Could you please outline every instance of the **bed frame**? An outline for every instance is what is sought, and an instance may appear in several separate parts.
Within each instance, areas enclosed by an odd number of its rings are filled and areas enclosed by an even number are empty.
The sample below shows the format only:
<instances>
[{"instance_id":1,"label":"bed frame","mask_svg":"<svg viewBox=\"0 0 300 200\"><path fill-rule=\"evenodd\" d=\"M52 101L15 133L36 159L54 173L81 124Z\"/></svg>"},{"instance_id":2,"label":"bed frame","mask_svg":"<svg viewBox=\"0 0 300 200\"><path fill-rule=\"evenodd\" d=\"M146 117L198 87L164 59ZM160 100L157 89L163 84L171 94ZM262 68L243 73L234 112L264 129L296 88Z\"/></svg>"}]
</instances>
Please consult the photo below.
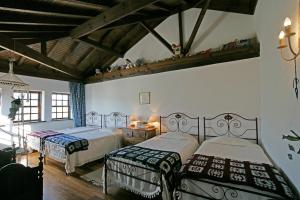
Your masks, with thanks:
<instances>
[{"instance_id":1,"label":"bed frame","mask_svg":"<svg viewBox=\"0 0 300 200\"><path fill-rule=\"evenodd\" d=\"M160 170L156 170L152 168L146 166L142 166L131 163L124 162L116 159L107 154L104 161L105 163L104 177L105 176L104 190L106 195L108 193L107 191L108 185L107 180L108 176L107 175L109 171L122 175L148 184L153 185L156 187L160 187L160 194L158 195L161 199L163 192L163 187L162 182L163 178L163 174ZM194 129L195 133L197 133L198 141L199 143L199 117L191 117L183 113L177 112L164 117L160 116L160 134L170 132L178 132L190 134L188 131L192 131ZM133 176L131 172L137 171L139 169L146 170L149 172L145 174L154 172L156 175L150 178L151 180L144 178L145 173L134 175ZM122 168L126 168L126 174L120 170ZM117 169L114 169L114 167L117 162ZM113 161L111 165L108 162ZM164 124L164 126L161 125Z\"/></svg>"},{"instance_id":2,"label":"bed frame","mask_svg":"<svg viewBox=\"0 0 300 200\"><path fill-rule=\"evenodd\" d=\"M103 127L103 118L102 114L98 114L97 112L93 111L90 112L84 115L86 115L86 126L97 126L101 128Z\"/></svg>"},{"instance_id":3,"label":"bed frame","mask_svg":"<svg viewBox=\"0 0 300 200\"><path fill-rule=\"evenodd\" d=\"M42 154L40 154L38 166L33 168L29 167L25 167L25 166L21 164L15 163L16 159L16 155L14 146L13 145L12 152L8 152L9 154L8 156L11 156L6 165L0 166L0 193L1 199L18 200L23 200L27 199L34 200L43 200L43 162L42 164L43 159ZM7 157L6 152L0 154L0 161L4 155L6 159Z\"/></svg>"},{"instance_id":4,"label":"bed frame","mask_svg":"<svg viewBox=\"0 0 300 200\"><path fill-rule=\"evenodd\" d=\"M258 144L258 118L249 119L233 113L224 113L211 118L204 118L204 140L211 137L225 136L241 138L254 141ZM239 186L225 184L211 180L207 179L200 180L196 179L189 179L198 184L192 184L198 189L199 193L194 193L190 191L187 185L178 180L176 190L175 188L174 195L175 199L180 200L182 199L182 193L189 194L189 195L203 199L216 200L239 200L239 192L256 195L270 199L277 199L281 200L285 199L266 192L256 190L254 191L238 187ZM199 183L210 184L205 189L201 187ZM211 188L208 191L207 188ZM251 135L255 135L251 137Z\"/></svg>"},{"instance_id":5,"label":"bed frame","mask_svg":"<svg viewBox=\"0 0 300 200\"><path fill-rule=\"evenodd\" d=\"M255 141L257 145L259 143L258 128L258 118L246 118L238 114L232 113L223 113L211 118L203 118L204 126L204 140L213 137L225 136L245 139Z\"/></svg>"},{"instance_id":6,"label":"bed frame","mask_svg":"<svg viewBox=\"0 0 300 200\"><path fill-rule=\"evenodd\" d=\"M111 113L106 115L102 115L104 116L104 128L111 127L116 127L114 128L123 127L127 127L128 125L128 116L119 112L113 112Z\"/></svg>"}]
</instances>

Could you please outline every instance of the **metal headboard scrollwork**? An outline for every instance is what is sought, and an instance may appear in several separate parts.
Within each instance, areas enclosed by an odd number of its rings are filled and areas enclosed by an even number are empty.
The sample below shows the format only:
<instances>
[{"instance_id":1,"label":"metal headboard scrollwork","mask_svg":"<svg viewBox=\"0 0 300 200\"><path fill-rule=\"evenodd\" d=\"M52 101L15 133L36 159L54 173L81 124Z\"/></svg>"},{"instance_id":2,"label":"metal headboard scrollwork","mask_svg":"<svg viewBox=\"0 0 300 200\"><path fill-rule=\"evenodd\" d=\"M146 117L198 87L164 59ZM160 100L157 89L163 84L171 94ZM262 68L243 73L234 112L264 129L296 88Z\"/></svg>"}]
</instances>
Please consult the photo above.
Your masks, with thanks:
<instances>
[{"instance_id":1,"label":"metal headboard scrollwork","mask_svg":"<svg viewBox=\"0 0 300 200\"><path fill-rule=\"evenodd\" d=\"M197 139L200 144L200 140L199 121L199 117L191 117L183 113L177 112L175 113L170 114L167 116L160 116L160 134L170 132L174 132L187 133L192 135L196 135L197 133Z\"/></svg>"},{"instance_id":2,"label":"metal headboard scrollwork","mask_svg":"<svg viewBox=\"0 0 300 200\"><path fill-rule=\"evenodd\" d=\"M96 126L102 128L102 115L97 113L98 112L92 111L86 114L86 126Z\"/></svg>"},{"instance_id":3,"label":"metal headboard scrollwork","mask_svg":"<svg viewBox=\"0 0 300 200\"><path fill-rule=\"evenodd\" d=\"M123 114L119 112L113 112L107 115L104 115L104 126L105 128L110 127L115 127L113 128L122 127L127 127L128 125L128 116Z\"/></svg>"},{"instance_id":4,"label":"metal headboard scrollwork","mask_svg":"<svg viewBox=\"0 0 300 200\"><path fill-rule=\"evenodd\" d=\"M258 119L256 118L251 119L243 117L237 114L233 113L224 113L216 116L212 118L205 118L204 116L204 140L205 140L209 137L228 136L250 140L255 140L258 145ZM250 137L251 135L255 135L255 137Z\"/></svg>"}]
</instances>

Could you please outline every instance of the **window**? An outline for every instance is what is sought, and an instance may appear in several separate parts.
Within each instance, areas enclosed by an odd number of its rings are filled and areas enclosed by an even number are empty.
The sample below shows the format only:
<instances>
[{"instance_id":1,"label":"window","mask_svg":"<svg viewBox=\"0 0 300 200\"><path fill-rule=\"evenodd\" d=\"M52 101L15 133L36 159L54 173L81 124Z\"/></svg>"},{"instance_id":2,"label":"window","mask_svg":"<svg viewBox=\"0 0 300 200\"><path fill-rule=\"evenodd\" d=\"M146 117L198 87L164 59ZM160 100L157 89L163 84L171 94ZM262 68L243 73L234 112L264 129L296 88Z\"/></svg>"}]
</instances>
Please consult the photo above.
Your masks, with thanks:
<instances>
[{"instance_id":1,"label":"window","mask_svg":"<svg viewBox=\"0 0 300 200\"><path fill-rule=\"evenodd\" d=\"M19 108L19 110L16 115L14 122L18 122L22 121L22 115L23 117L25 122L32 122L41 121L41 92L35 91L28 91L30 92L24 91L14 91L14 98L18 98L23 99L23 107Z\"/></svg>"},{"instance_id":2,"label":"window","mask_svg":"<svg viewBox=\"0 0 300 200\"><path fill-rule=\"evenodd\" d=\"M69 98L70 100L70 95L65 93L52 93L52 119L70 119L70 103Z\"/></svg>"}]
</instances>

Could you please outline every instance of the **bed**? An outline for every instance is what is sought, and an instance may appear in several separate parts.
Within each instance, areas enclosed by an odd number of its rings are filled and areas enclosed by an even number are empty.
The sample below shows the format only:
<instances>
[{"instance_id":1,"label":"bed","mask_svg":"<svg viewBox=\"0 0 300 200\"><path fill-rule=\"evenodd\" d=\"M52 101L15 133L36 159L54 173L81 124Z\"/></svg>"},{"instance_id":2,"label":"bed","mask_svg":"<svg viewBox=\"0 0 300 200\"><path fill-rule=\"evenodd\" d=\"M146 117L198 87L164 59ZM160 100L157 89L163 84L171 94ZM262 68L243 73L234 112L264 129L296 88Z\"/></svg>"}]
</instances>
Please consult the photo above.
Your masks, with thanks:
<instances>
[{"instance_id":1,"label":"bed","mask_svg":"<svg viewBox=\"0 0 300 200\"><path fill-rule=\"evenodd\" d=\"M28 200L26 199L35 200L43 200L43 166L42 159L43 161L42 155L40 155L38 167L25 167L24 165L15 163L16 159L16 155L14 145L11 149L11 147L0 150L0 159L1 163L0 168L0 185L1 185L0 189L1 199L20 200Z\"/></svg>"},{"instance_id":2,"label":"bed","mask_svg":"<svg viewBox=\"0 0 300 200\"><path fill-rule=\"evenodd\" d=\"M50 137L45 140L44 147L44 152L46 156L57 161L65 164L66 175L75 172L75 167L103 158L106 154L112 151L121 147L122 131L118 128L127 126L127 116L118 112L114 112L104 116L104 128L86 131L71 133L72 137L81 138L88 141L88 145L87 149L81 151L77 151L69 154L65 147L59 144L52 142L52 138L57 136ZM112 124L108 122L112 121L117 123Z\"/></svg>"},{"instance_id":3,"label":"bed","mask_svg":"<svg viewBox=\"0 0 300 200\"><path fill-rule=\"evenodd\" d=\"M233 113L224 113L212 118L204 118L204 141L194 154L182 167L177 176L177 186L174 193L175 199L191 200L195 199L230 200L256 200L279 199L294 199L293 194L289 187L287 182L281 174L273 165L271 161L264 151L258 144L258 133L257 118L253 119L248 119Z\"/></svg>"},{"instance_id":4,"label":"bed","mask_svg":"<svg viewBox=\"0 0 300 200\"><path fill-rule=\"evenodd\" d=\"M93 111L86 114L86 126L82 127L68 128L60 130L56 130L52 131L53 130L42 131L38 131L27 134L27 139L28 143L27 144L30 151L35 150L40 151L38 152L43 152L43 148L42 146L40 134L43 134L45 137L57 134L58 133L69 134L73 134L87 132L96 132L100 129L102 128L102 115L97 113Z\"/></svg>"},{"instance_id":5,"label":"bed","mask_svg":"<svg viewBox=\"0 0 300 200\"><path fill-rule=\"evenodd\" d=\"M181 163L185 161L197 148L199 144L199 117L194 118L182 113L174 113L164 117L160 117L160 135L154 137L136 145L125 147L116 151L112 152L105 157L104 178L104 191L106 195L108 191L108 187L115 185L147 198L152 198L159 197L163 199L172 199L172 192L174 176L174 172L181 167ZM122 153L126 151L126 155Z\"/></svg>"}]
</instances>

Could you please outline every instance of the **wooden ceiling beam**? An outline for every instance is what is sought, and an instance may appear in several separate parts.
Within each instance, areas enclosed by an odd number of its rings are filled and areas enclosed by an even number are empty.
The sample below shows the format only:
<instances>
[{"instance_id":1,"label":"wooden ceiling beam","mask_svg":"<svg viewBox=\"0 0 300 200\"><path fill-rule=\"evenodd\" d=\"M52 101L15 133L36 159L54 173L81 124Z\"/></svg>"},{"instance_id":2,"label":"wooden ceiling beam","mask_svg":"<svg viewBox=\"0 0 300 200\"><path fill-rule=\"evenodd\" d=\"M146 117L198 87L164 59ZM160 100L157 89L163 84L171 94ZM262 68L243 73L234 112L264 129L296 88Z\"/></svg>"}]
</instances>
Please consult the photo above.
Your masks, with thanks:
<instances>
[{"instance_id":1,"label":"wooden ceiling beam","mask_svg":"<svg viewBox=\"0 0 300 200\"><path fill-rule=\"evenodd\" d=\"M78 0L59 0L61 1L54 0L50 0L56 3L59 3L65 5L73 6L78 7L83 9L87 9L96 10L101 12L110 8L110 6L102 4L101 3L99 0L82 0L84 1Z\"/></svg>"},{"instance_id":2,"label":"wooden ceiling beam","mask_svg":"<svg viewBox=\"0 0 300 200\"><path fill-rule=\"evenodd\" d=\"M188 41L183 51L184 54L187 54L190 50L192 44L195 38L199 28L203 20L207 10L211 1L212 0L206 0L204 7L202 8L195 25Z\"/></svg>"},{"instance_id":3,"label":"wooden ceiling beam","mask_svg":"<svg viewBox=\"0 0 300 200\"><path fill-rule=\"evenodd\" d=\"M182 11L179 11L178 14L178 22L179 36L179 40L181 48L183 49L184 45L184 37L183 32L184 34L183 28L183 24Z\"/></svg>"},{"instance_id":4,"label":"wooden ceiling beam","mask_svg":"<svg viewBox=\"0 0 300 200\"><path fill-rule=\"evenodd\" d=\"M58 15L56 16L75 18L82 17L84 18L96 16L99 12L99 10L95 9L96 5L84 6L89 4L88 3L72 0L41 0L43 1L37 0L32 1L16 0L0 0L0 9L4 12L10 12L16 14L22 13L23 14L28 14L46 16L51 16ZM100 12L104 10L102 9Z\"/></svg>"},{"instance_id":5,"label":"wooden ceiling beam","mask_svg":"<svg viewBox=\"0 0 300 200\"><path fill-rule=\"evenodd\" d=\"M141 25L149 32L164 45L173 55L174 53L172 47L163 37L152 28L144 22L140 22Z\"/></svg>"},{"instance_id":6,"label":"wooden ceiling beam","mask_svg":"<svg viewBox=\"0 0 300 200\"><path fill-rule=\"evenodd\" d=\"M76 40L84 43L96 49L103 51L105 51L115 56L122 58L125 56L119 52L115 50L110 48L110 47L103 45L99 43L94 40L90 39L86 37L82 37L84 38L76 39Z\"/></svg>"},{"instance_id":7,"label":"wooden ceiling beam","mask_svg":"<svg viewBox=\"0 0 300 200\"><path fill-rule=\"evenodd\" d=\"M47 16L39 17L34 17L30 15L19 14L5 13L2 15L1 13L0 24L17 25L30 25L35 26L33 25L56 26L65 26L63 27L69 26L73 27L81 24L87 20L85 19L77 19L75 20L71 18L58 17L50 16L52 17Z\"/></svg>"},{"instance_id":8,"label":"wooden ceiling beam","mask_svg":"<svg viewBox=\"0 0 300 200\"><path fill-rule=\"evenodd\" d=\"M116 5L97 16L92 18L81 25L73 29L70 34L72 38L79 38L84 36L94 31L112 23L123 18L140 10L149 5L158 1L160 0L138 0L140 1L132 0L126 0Z\"/></svg>"},{"instance_id":9,"label":"wooden ceiling beam","mask_svg":"<svg viewBox=\"0 0 300 200\"><path fill-rule=\"evenodd\" d=\"M49 31L52 32L58 31L56 32L65 31L70 31L72 28L72 26L55 26L35 25L33 26L29 25L15 24L17 25L11 24L0 24L0 32L45 32Z\"/></svg>"},{"instance_id":10,"label":"wooden ceiling beam","mask_svg":"<svg viewBox=\"0 0 300 200\"><path fill-rule=\"evenodd\" d=\"M11 38L19 39L22 38L22 39L27 38L41 38L45 37L46 38L47 36L52 37L64 37L70 33L67 31L62 31L56 32L58 31L51 32L53 31L43 32L2 32L0 31L1 34L4 34L10 37Z\"/></svg>"},{"instance_id":11,"label":"wooden ceiling beam","mask_svg":"<svg viewBox=\"0 0 300 200\"><path fill-rule=\"evenodd\" d=\"M7 36L3 34L0 34L0 47L1 47L8 50L13 52L19 55L27 58L43 65L47 67L68 75L79 80L81 80L80 74L75 71L77 70L73 70L69 68L54 60L42 55L38 52L17 41L14 40Z\"/></svg>"},{"instance_id":12,"label":"wooden ceiling beam","mask_svg":"<svg viewBox=\"0 0 300 200\"><path fill-rule=\"evenodd\" d=\"M27 8L18 8L17 6L13 7L11 7L5 6L0 4L0 11L8 11L14 13L18 13L27 14L43 16L50 16L59 17L72 18L77 19L75 18L84 19L89 19L93 16L80 15L76 14L60 13L58 12L44 11L34 10ZM20 5L18 4L13 4L16 5Z\"/></svg>"},{"instance_id":13,"label":"wooden ceiling beam","mask_svg":"<svg viewBox=\"0 0 300 200\"><path fill-rule=\"evenodd\" d=\"M60 73L54 70L50 70L47 68L43 68L39 69L33 65L23 64L22 65L14 67L14 73L20 75L31 76L43 78L59 80L68 81L73 81L78 82L78 79L71 77L65 74ZM0 72L8 73L8 59L7 61L3 60L0 60Z\"/></svg>"}]
</instances>

